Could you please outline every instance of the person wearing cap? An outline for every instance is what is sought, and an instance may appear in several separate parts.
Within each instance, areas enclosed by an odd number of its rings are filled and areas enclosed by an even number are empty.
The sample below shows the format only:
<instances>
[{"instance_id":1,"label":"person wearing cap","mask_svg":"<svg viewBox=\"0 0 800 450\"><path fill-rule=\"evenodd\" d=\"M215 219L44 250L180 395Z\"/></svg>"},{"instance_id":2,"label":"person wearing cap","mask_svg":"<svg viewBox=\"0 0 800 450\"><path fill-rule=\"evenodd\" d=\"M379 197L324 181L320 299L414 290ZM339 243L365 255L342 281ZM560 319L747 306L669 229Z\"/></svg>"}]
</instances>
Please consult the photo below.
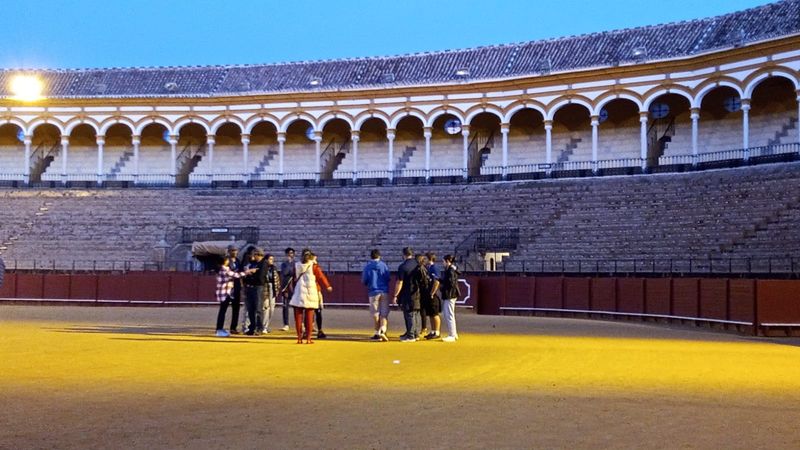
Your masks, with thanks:
<instances>
[{"instance_id":1,"label":"person wearing cap","mask_svg":"<svg viewBox=\"0 0 800 450\"><path fill-rule=\"evenodd\" d=\"M267 270L264 250L258 247L252 251L250 262L247 267L250 274L243 278L245 297L245 305L249 321L249 325L246 334L251 336L254 335L261 335L263 331L264 301L264 287L266 283L267 274Z\"/></svg>"}]
</instances>

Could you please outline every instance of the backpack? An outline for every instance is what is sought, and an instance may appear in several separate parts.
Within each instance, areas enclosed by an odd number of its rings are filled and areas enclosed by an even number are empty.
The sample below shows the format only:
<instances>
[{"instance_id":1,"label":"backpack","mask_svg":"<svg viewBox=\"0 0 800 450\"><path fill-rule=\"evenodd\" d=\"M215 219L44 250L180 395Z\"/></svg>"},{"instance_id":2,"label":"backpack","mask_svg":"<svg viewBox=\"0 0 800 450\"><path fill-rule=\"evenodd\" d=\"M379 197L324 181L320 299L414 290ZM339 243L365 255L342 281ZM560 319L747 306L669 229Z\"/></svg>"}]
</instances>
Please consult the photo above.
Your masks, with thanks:
<instances>
[{"instance_id":1,"label":"backpack","mask_svg":"<svg viewBox=\"0 0 800 450\"><path fill-rule=\"evenodd\" d=\"M427 299L431 297L432 280L431 279L427 269L423 265L418 265L416 269L418 273L414 278L416 284L417 290L420 294L421 298Z\"/></svg>"}]
</instances>

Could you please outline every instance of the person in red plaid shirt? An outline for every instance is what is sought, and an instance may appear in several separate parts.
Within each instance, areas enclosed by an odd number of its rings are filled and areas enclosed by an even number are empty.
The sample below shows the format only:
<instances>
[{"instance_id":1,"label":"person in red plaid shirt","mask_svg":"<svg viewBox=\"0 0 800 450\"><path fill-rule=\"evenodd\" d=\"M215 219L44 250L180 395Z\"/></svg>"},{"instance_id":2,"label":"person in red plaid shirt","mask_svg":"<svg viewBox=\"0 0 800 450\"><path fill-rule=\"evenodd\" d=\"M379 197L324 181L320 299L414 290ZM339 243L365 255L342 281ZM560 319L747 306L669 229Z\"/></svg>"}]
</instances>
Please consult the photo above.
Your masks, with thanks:
<instances>
[{"instance_id":1,"label":"person in red plaid shirt","mask_svg":"<svg viewBox=\"0 0 800 450\"><path fill-rule=\"evenodd\" d=\"M234 300L232 296L234 284L234 280L242 277L254 272L256 268L238 272L231 270L230 265L231 259L226 257L223 261L217 276L216 283L216 297L218 302L220 302L220 307L217 318L216 333L216 337L228 337L230 334L224 328L225 317L228 307Z\"/></svg>"}]
</instances>

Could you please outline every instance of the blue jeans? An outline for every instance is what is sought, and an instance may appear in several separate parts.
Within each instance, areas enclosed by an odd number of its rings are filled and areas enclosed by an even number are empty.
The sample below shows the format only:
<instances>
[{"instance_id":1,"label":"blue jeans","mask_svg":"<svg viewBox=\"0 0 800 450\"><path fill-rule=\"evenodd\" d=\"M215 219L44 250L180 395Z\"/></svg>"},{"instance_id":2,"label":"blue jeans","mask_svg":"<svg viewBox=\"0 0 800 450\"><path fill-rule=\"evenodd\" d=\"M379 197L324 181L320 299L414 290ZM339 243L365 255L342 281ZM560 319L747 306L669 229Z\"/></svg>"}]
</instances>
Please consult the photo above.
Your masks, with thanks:
<instances>
[{"instance_id":1,"label":"blue jeans","mask_svg":"<svg viewBox=\"0 0 800 450\"><path fill-rule=\"evenodd\" d=\"M245 305L250 323L247 332L248 334L252 334L256 331L262 331L263 329L264 305L263 286L245 286Z\"/></svg>"},{"instance_id":2,"label":"blue jeans","mask_svg":"<svg viewBox=\"0 0 800 450\"><path fill-rule=\"evenodd\" d=\"M404 309L403 312L405 322L406 330L405 335L411 337L418 338L421 330L421 322L420 311L419 309L409 310Z\"/></svg>"}]
</instances>

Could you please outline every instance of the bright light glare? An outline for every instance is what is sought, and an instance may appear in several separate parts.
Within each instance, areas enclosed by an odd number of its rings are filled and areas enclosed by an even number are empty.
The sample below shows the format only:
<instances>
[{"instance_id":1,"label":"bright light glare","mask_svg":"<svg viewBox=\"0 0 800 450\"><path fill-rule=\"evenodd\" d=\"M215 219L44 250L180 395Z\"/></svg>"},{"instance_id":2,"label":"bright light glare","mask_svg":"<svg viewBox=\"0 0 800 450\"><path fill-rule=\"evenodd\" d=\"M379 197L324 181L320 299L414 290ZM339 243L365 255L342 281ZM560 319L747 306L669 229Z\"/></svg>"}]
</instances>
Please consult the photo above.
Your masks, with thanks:
<instances>
[{"instance_id":1,"label":"bright light glare","mask_svg":"<svg viewBox=\"0 0 800 450\"><path fill-rule=\"evenodd\" d=\"M43 87L41 82L38 77L31 75L18 75L11 80L11 90L14 99L27 102L36 101L42 99L42 91Z\"/></svg>"}]
</instances>

